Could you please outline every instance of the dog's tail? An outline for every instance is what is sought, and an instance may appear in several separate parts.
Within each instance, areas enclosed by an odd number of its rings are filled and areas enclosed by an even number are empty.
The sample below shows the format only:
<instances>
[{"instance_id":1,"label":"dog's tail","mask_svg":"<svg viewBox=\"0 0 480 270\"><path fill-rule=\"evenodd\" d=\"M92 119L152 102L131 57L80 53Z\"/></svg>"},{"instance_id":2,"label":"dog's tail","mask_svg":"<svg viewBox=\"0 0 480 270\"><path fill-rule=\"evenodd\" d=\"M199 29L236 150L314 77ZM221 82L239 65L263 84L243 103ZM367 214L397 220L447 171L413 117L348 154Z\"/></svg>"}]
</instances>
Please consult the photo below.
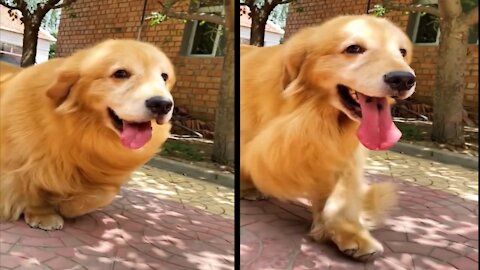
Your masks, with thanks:
<instances>
[{"instance_id":1,"label":"dog's tail","mask_svg":"<svg viewBox=\"0 0 480 270\"><path fill-rule=\"evenodd\" d=\"M362 219L367 227L371 229L379 226L383 224L387 215L393 207L397 206L398 201L398 197L396 187L391 183L376 183L368 186L363 198L363 208Z\"/></svg>"}]
</instances>

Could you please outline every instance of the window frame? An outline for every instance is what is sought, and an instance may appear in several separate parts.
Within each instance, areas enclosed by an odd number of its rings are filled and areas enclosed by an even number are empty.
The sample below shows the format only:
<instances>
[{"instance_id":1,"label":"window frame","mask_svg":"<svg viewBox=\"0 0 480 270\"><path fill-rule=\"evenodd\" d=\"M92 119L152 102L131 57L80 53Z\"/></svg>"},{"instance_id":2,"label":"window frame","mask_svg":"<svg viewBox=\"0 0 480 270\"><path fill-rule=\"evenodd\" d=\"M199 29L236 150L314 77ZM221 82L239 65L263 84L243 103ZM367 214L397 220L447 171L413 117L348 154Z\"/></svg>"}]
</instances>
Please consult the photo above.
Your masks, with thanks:
<instances>
[{"instance_id":1,"label":"window frame","mask_svg":"<svg viewBox=\"0 0 480 270\"><path fill-rule=\"evenodd\" d=\"M418 12L413 15L415 15L413 28L412 30L412 34L411 39L412 37L412 42L417 46L438 46L441 32L440 27L437 32L436 41L432 43L419 43L416 41L418 33L419 24L420 24L421 13ZM477 34L477 39L476 43L470 43L469 40L469 35L467 38L467 45L479 45L479 38ZM437 4L438 6L438 0L428 1L419 1L422 3L427 4L425 3L432 4Z\"/></svg>"},{"instance_id":2,"label":"window frame","mask_svg":"<svg viewBox=\"0 0 480 270\"><path fill-rule=\"evenodd\" d=\"M420 22L421 14L417 12L415 15L415 21L414 23L412 36L412 40L415 45L424 46L428 46L439 45L440 31L440 27L437 32L436 41L431 43L419 43L416 41L418 33L419 26Z\"/></svg>"},{"instance_id":3,"label":"window frame","mask_svg":"<svg viewBox=\"0 0 480 270\"><path fill-rule=\"evenodd\" d=\"M192 22L191 31L188 40L186 56L197 57L223 57L223 55L217 55L217 51L220 43L221 34L219 34L223 29L223 25L217 25L217 29L214 43L211 54L192 54L193 45L199 21L196 20ZM225 13L224 5L218 5L214 6L199 7L196 12L213 12L219 12L223 16Z\"/></svg>"}]
</instances>

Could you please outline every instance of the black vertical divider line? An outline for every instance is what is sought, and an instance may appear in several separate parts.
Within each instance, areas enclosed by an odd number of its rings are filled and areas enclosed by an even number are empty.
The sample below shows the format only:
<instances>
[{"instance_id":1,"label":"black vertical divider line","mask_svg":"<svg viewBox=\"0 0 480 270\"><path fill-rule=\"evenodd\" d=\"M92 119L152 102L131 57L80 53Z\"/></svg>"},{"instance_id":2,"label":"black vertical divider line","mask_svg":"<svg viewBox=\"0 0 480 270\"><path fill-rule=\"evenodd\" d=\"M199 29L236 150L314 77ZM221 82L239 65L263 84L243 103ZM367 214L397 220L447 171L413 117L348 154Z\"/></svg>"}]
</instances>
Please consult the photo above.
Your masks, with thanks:
<instances>
[{"instance_id":1,"label":"black vertical divider line","mask_svg":"<svg viewBox=\"0 0 480 270\"><path fill-rule=\"evenodd\" d=\"M236 34L235 37L235 68L234 66L235 74L235 164L234 169L235 173L234 208L234 221L235 241L234 245L235 249L234 264L236 269L240 269L240 192L240 128L240 59L240 12L239 14L240 6L240 0L226 0L229 1L234 1L235 7L234 18L235 22L234 22Z\"/></svg>"}]
</instances>

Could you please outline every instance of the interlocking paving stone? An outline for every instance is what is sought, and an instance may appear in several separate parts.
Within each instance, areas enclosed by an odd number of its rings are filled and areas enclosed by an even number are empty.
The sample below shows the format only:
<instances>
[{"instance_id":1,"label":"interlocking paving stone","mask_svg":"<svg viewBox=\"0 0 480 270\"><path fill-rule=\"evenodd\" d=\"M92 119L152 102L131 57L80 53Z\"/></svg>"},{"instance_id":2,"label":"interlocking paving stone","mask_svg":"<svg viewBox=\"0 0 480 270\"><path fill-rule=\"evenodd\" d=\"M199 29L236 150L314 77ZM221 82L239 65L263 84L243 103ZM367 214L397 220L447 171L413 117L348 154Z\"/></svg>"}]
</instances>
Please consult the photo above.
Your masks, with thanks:
<instances>
[{"instance_id":1,"label":"interlocking paving stone","mask_svg":"<svg viewBox=\"0 0 480 270\"><path fill-rule=\"evenodd\" d=\"M62 230L48 232L28 227L22 220L12 223L1 223L0 228L0 266L4 269L86 269L90 270L119 269L164 269L168 270L183 269L233 269L234 259L233 190L180 175L146 166L132 174L132 179L111 205L81 217L66 221Z\"/></svg>"},{"instance_id":2,"label":"interlocking paving stone","mask_svg":"<svg viewBox=\"0 0 480 270\"><path fill-rule=\"evenodd\" d=\"M340 253L332 243L320 243L312 241L307 235L311 221L311 212L305 203L287 203L271 199L267 201L241 201L240 206L241 241L240 245L241 261L241 269L269 269L273 270L292 269L399 269L416 270L439 269L478 269L478 182L478 172L453 165L448 165L390 152L373 152L368 161L366 177L369 182L378 182L389 181L397 184L399 196L399 205L395 208L383 227L373 231L373 235L384 245L385 251L384 255L373 262L361 263L350 260Z\"/></svg>"}]
</instances>

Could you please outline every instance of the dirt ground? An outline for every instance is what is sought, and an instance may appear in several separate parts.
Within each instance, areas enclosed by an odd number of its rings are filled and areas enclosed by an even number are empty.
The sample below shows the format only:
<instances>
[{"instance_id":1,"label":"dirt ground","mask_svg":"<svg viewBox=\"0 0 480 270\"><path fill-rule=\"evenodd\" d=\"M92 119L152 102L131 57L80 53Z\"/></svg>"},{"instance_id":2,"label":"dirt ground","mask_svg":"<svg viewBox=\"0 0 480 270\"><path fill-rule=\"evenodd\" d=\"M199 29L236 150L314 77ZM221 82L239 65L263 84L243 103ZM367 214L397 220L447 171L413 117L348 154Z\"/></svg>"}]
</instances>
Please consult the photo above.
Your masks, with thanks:
<instances>
[{"instance_id":1,"label":"dirt ground","mask_svg":"<svg viewBox=\"0 0 480 270\"><path fill-rule=\"evenodd\" d=\"M402 118L395 118L395 124L402 132L402 137L400 141L402 142L425 146L430 148L453 152L478 157L478 127L465 127L465 143L464 147L455 147L450 145L437 143L431 141L432 121L421 121Z\"/></svg>"},{"instance_id":2,"label":"dirt ground","mask_svg":"<svg viewBox=\"0 0 480 270\"><path fill-rule=\"evenodd\" d=\"M163 146L161 151L160 156L194 165L219 171L227 173L234 173L234 168L216 163L211 160L213 149L213 141L211 140L190 138L186 138L170 137L167 141Z\"/></svg>"},{"instance_id":3,"label":"dirt ground","mask_svg":"<svg viewBox=\"0 0 480 270\"><path fill-rule=\"evenodd\" d=\"M424 146L429 148L458 153L470 156L478 157L478 127L465 127L465 140L466 142L464 147L454 147L449 145L436 143L431 141L431 134L432 122L428 121L421 121L403 118L395 118L395 123L402 132L401 142ZM215 163L211 159L213 148L213 141L204 139L188 138L173 136L164 145L160 155L164 157L198 166L229 173L234 173L234 168Z\"/></svg>"}]
</instances>

